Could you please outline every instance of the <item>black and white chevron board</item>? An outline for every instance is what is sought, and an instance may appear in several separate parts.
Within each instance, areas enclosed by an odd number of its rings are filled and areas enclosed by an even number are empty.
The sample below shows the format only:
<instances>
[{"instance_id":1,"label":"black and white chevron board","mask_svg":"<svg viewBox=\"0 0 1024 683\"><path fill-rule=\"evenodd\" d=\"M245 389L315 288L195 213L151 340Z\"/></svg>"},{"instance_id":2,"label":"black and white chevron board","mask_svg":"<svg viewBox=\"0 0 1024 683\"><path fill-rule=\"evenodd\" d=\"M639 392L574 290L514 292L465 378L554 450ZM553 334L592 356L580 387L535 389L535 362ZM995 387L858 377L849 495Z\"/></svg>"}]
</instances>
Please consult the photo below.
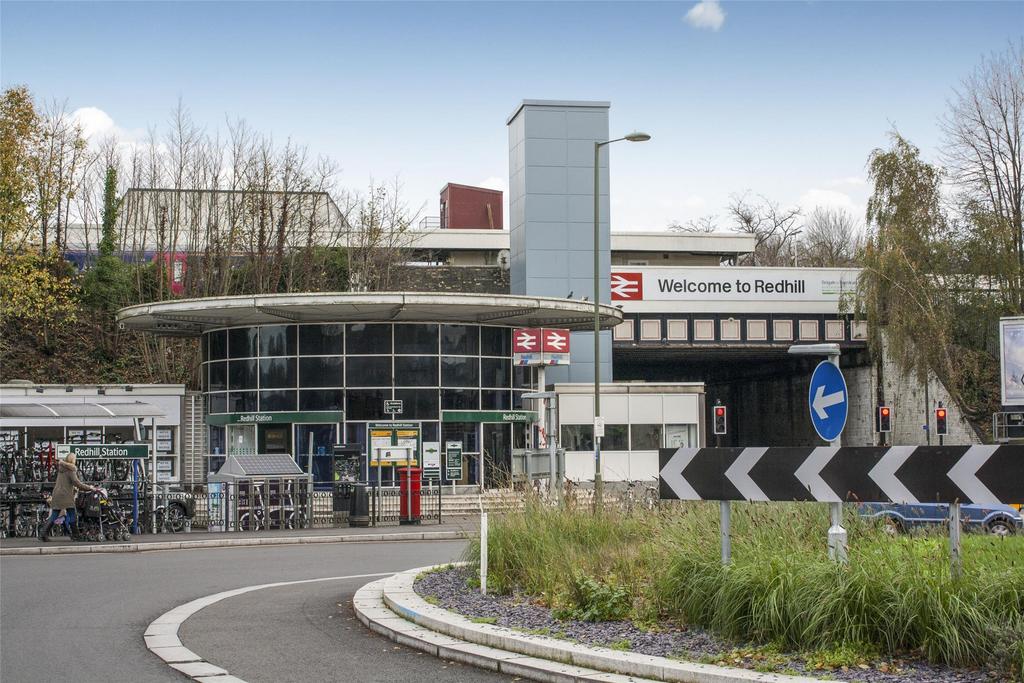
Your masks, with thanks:
<instances>
[{"instance_id":1,"label":"black and white chevron board","mask_svg":"<svg viewBox=\"0 0 1024 683\"><path fill-rule=\"evenodd\" d=\"M971 446L817 447L680 448L659 450L660 499L702 500L855 502L1011 504L1024 502L1024 445L979 445Z\"/></svg>"}]
</instances>

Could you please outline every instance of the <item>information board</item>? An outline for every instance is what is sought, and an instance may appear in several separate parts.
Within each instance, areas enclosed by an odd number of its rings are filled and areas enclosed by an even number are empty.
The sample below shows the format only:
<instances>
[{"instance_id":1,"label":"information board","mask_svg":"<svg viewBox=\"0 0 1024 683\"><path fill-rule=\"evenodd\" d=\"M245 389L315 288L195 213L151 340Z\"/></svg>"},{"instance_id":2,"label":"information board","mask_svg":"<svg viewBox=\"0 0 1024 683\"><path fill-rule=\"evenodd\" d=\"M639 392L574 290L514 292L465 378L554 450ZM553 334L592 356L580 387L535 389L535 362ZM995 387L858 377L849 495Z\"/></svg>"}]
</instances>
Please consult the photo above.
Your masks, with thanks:
<instances>
[{"instance_id":1,"label":"information board","mask_svg":"<svg viewBox=\"0 0 1024 683\"><path fill-rule=\"evenodd\" d=\"M420 427L418 423L377 423L368 425L368 458L370 467L411 466L418 466L419 462L420 438Z\"/></svg>"},{"instance_id":2,"label":"information board","mask_svg":"<svg viewBox=\"0 0 1024 683\"><path fill-rule=\"evenodd\" d=\"M445 461L445 479L452 481L458 481L462 479L463 475L463 470L462 443L459 441L447 441L445 444L445 450L446 454Z\"/></svg>"}]
</instances>

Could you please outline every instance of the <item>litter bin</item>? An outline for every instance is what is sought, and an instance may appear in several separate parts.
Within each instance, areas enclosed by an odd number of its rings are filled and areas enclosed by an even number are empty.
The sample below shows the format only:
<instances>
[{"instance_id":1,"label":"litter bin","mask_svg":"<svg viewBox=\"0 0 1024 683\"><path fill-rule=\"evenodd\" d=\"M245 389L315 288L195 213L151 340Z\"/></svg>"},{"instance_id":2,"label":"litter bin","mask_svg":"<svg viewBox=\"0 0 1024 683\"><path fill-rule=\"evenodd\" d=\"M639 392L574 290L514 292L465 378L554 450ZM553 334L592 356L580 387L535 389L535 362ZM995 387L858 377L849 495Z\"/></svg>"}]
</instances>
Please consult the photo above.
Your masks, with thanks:
<instances>
[{"instance_id":1,"label":"litter bin","mask_svg":"<svg viewBox=\"0 0 1024 683\"><path fill-rule=\"evenodd\" d=\"M363 483L351 484L351 490L348 522L350 527L368 527L370 522L369 509L369 497L367 484Z\"/></svg>"},{"instance_id":2,"label":"litter bin","mask_svg":"<svg viewBox=\"0 0 1024 683\"><path fill-rule=\"evenodd\" d=\"M400 481L400 524L421 524L421 502L420 497L422 477L422 469L418 467L400 467L399 471Z\"/></svg>"}]
</instances>

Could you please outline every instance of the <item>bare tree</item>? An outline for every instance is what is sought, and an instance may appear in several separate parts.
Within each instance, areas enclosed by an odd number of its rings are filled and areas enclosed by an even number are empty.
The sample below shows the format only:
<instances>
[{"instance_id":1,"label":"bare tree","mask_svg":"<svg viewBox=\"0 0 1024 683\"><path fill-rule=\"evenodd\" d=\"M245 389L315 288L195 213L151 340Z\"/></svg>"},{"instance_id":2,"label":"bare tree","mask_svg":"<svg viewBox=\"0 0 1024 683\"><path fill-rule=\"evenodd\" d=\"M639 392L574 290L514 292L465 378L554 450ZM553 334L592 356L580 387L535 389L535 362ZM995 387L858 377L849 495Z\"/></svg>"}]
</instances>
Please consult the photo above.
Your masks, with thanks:
<instances>
[{"instance_id":1,"label":"bare tree","mask_svg":"<svg viewBox=\"0 0 1024 683\"><path fill-rule=\"evenodd\" d=\"M709 214L693 219L681 224L677 221L671 222L668 226L669 230L681 232L709 234L721 231L718 216Z\"/></svg>"},{"instance_id":2,"label":"bare tree","mask_svg":"<svg viewBox=\"0 0 1024 683\"><path fill-rule=\"evenodd\" d=\"M1016 255L1016 270L1003 285L1013 290L1016 307L1024 311L1024 41L1010 47L1003 53L994 55L983 61L955 92L947 114L942 123L945 135L945 160L950 176L967 193L997 219L1004 232L1001 248Z\"/></svg>"},{"instance_id":3,"label":"bare tree","mask_svg":"<svg viewBox=\"0 0 1024 683\"><path fill-rule=\"evenodd\" d=\"M347 241L350 286L353 291L386 291L392 287L397 266L405 261L410 247L418 236L410 230L418 214L410 211L401 198L401 187L397 179L388 185L378 184L372 181L365 196L355 198L350 207L349 216L350 230Z\"/></svg>"},{"instance_id":4,"label":"bare tree","mask_svg":"<svg viewBox=\"0 0 1024 683\"><path fill-rule=\"evenodd\" d=\"M857 256L862 246L863 232L856 218L849 212L844 209L835 207L816 207L806 219L801 237L797 246L800 256L800 265L818 267L845 267L855 265Z\"/></svg>"},{"instance_id":5,"label":"bare tree","mask_svg":"<svg viewBox=\"0 0 1024 683\"><path fill-rule=\"evenodd\" d=\"M792 262L792 253L793 241L801 231L800 219L802 215L799 208L781 208L779 204L761 196L751 199L748 194L732 196L728 209L733 225L734 231L751 235L755 238L755 246L753 251L739 259L740 265L761 266L775 266L786 265Z\"/></svg>"}]
</instances>

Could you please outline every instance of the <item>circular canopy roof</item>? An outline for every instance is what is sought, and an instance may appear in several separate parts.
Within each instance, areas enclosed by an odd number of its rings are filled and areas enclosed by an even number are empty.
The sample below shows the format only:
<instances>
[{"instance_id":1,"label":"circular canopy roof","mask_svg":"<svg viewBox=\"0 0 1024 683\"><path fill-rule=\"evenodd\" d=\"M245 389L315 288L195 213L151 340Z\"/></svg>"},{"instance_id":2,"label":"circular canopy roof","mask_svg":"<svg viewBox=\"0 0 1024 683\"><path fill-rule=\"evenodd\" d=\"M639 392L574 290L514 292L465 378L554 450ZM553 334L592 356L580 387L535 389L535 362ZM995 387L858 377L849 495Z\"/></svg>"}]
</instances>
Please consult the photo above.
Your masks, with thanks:
<instances>
[{"instance_id":1,"label":"circular canopy roof","mask_svg":"<svg viewBox=\"0 0 1024 683\"><path fill-rule=\"evenodd\" d=\"M177 300L131 306L119 310L117 320L126 329L170 336L194 336L212 328L280 323L345 322L421 322L490 324L514 327L554 327L581 330L593 329L594 303L565 299L502 295L381 292L368 293L319 293L254 295ZM623 320L621 310L608 305L599 305L601 329L613 327Z\"/></svg>"}]
</instances>

